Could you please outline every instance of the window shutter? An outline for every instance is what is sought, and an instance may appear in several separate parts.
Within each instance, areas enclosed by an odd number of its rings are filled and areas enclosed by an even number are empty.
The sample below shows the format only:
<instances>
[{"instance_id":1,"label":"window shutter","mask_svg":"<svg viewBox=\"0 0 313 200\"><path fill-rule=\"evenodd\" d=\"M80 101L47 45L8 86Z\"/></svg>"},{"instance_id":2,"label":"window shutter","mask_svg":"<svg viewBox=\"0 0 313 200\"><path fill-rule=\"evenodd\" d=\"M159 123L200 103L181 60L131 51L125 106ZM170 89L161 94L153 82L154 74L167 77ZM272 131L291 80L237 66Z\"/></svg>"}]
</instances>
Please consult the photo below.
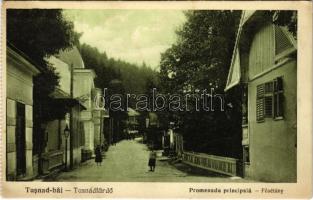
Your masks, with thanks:
<instances>
[{"instance_id":1,"label":"window shutter","mask_svg":"<svg viewBox=\"0 0 313 200\"><path fill-rule=\"evenodd\" d=\"M278 77L272 81L268 82L265 83L257 86L256 105L256 116L257 122L262 122L264 119L269 117L279 119L283 117L283 102L284 98L283 93L283 81L282 77Z\"/></svg>"},{"instance_id":2,"label":"window shutter","mask_svg":"<svg viewBox=\"0 0 313 200\"><path fill-rule=\"evenodd\" d=\"M278 77L276 78L277 86L277 91L283 91L283 81L282 77Z\"/></svg>"},{"instance_id":3,"label":"window shutter","mask_svg":"<svg viewBox=\"0 0 313 200\"><path fill-rule=\"evenodd\" d=\"M264 93L265 91L264 84L262 84L257 86L257 91L256 108L256 120L259 122L264 120Z\"/></svg>"},{"instance_id":4,"label":"window shutter","mask_svg":"<svg viewBox=\"0 0 313 200\"><path fill-rule=\"evenodd\" d=\"M256 110L256 115L257 121L262 121L264 118L264 100L262 99L257 99L256 104L257 102L256 108L257 112Z\"/></svg>"},{"instance_id":5,"label":"window shutter","mask_svg":"<svg viewBox=\"0 0 313 200\"><path fill-rule=\"evenodd\" d=\"M262 85L258 85L257 88L257 98L262 98L264 95L264 91L265 93L264 88L264 84L260 84Z\"/></svg>"}]
</instances>

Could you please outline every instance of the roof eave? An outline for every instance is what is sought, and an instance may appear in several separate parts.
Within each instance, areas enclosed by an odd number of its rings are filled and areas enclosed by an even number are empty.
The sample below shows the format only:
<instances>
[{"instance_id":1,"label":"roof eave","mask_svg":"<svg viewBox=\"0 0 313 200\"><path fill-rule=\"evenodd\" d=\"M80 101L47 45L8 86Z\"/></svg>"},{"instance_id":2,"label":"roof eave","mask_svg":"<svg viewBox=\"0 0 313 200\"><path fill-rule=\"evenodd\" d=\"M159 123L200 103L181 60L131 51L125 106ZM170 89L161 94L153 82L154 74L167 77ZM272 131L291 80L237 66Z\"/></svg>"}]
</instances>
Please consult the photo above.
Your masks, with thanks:
<instances>
[{"instance_id":1,"label":"roof eave","mask_svg":"<svg viewBox=\"0 0 313 200\"><path fill-rule=\"evenodd\" d=\"M9 45L7 45L7 55L12 57L13 60L17 62L18 61L26 68L35 76L39 74L40 72L39 67L38 67L34 64L32 62L26 55L11 44L8 42Z\"/></svg>"}]
</instances>

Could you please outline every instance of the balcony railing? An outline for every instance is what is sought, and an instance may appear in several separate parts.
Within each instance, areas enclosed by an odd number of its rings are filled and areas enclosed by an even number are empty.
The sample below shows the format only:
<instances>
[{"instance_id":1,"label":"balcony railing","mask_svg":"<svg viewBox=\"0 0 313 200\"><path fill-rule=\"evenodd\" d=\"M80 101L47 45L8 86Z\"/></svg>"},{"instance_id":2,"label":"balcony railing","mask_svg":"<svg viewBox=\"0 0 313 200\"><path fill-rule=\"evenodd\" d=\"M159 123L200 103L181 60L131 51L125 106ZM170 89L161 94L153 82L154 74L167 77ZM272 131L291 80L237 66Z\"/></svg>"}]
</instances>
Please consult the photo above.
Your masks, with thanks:
<instances>
[{"instance_id":1,"label":"balcony railing","mask_svg":"<svg viewBox=\"0 0 313 200\"><path fill-rule=\"evenodd\" d=\"M184 152L182 158L183 162L192 166L197 167L211 171L212 171L232 176L236 176L237 174L237 162L238 160L233 158L225 157L211 155L199 153L188 152Z\"/></svg>"},{"instance_id":2,"label":"balcony railing","mask_svg":"<svg viewBox=\"0 0 313 200\"><path fill-rule=\"evenodd\" d=\"M63 151L57 150L55 151L53 151L45 153L42 156L42 165L43 169L42 169L44 174L49 173L49 171L57 167L63 166Z\"/></svg>"}]
</instances>

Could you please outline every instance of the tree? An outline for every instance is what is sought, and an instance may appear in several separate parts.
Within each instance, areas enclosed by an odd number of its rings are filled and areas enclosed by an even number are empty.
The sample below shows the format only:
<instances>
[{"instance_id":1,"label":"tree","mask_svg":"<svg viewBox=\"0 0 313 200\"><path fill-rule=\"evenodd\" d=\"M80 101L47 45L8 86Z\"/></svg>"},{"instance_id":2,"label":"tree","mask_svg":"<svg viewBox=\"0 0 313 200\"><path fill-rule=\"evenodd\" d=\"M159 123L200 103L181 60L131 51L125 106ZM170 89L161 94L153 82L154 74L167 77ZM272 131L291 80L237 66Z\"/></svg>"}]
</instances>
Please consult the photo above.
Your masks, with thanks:
<instances>
[{"instance_id":1,"label":"tree","mask_svg":"<svg viewBox=\"0 0 313 200\"><path fill-rule=\"evenodd\" d=\"M274 15L274 23L281 26L286 26L288 29L292 34L294 38L297 38L297 17L298 19L297 11L292 11L293 10L289 11L272 11L268 13L272 16Z\"/></svg>"},{"instance_id":2,"label":"tree","mask_svg":"<svg viewBox=\"0 0 313 200\"><path fill-rule=\"evenodd\" d=\"M188 94L200 95L196 92L214 88L214 93L224 95L225 105L231 102L235 105L237 109L230 109L226 112L216 110L211 112L203 111L196 111L194 107L196 101L189 101L187 106L192 109L188 112L169 112L170 118L176 120L176 124L178 124L186 142L186 149L214 154L227 156L240 157L241 147L240 139L241 135L241 126L240 105L238 101L240 94L231 94L225 95L224 90L230 64L241 12L237 11L187 11L185 14L187 18L187 22L176 32L179 40L174 44L161 55L160 69L160 82L162 89L162 93L169 94L179 94L183 95Z\"/></svg>"},{"instance_id":3,"label":"tree","mask_svg":"<svg viewBox=\"0 0 313 200\"><path fill-rule=\"evenodd\" d=\"M65 49L71 46L76 42L78 42L78 34L73 31L74 26L72 22L65 20L62 14L62 10L58 9L7 9L7 40L12 43L16 47L22 51L27 55L35 62L39 65L46 65L44 58L49 55L53 55L58 53L60 49Z\"/></svg>"},{"instance_id":4,"label":"tree","mask_svg":"<svg viewBox=\"0 0 313 200\"><path fill-rule=\"evenodd\" d=\"M78 43L79 34L75 33L73 29L73 23L63 19L62 10L58 9L7 9L7 41L27 55L32 61L40 69L41 73L34 78L34 107L34 153L37 153L40 149L38 139L42 137L41 128L41 124L53 119L61 117L60 116L65 111L55 105L52 99L49 95L54 91L59 81L59 77L55 70L45 59L48 56L56 54L61 50L71 47L73 44Z\"/></svg>"},{"instance_id":5,"label":"tree","mask_svg":"<svg viewBox=\"0 0 313 200\"><path fill-rule=\"evenodd\" d=\"M47 57L56 54L61 50L71 47L74 43L78 43L79 34L75 33L74 30L73 23L65 20L62 14L62 10L58 9L7 9L7 40L24 53L40 68L41 72L34 80L34 108L40 108L38 107L50 109L40 104L49 103L49 94L54 91L55 88L58 84L59 79L58 74L55 73L55 69L44 59ZM44 111L40 111L42 121L50 120L54 116L49 116L50 111L46 110Z\"/></svg>"}]
</instances>

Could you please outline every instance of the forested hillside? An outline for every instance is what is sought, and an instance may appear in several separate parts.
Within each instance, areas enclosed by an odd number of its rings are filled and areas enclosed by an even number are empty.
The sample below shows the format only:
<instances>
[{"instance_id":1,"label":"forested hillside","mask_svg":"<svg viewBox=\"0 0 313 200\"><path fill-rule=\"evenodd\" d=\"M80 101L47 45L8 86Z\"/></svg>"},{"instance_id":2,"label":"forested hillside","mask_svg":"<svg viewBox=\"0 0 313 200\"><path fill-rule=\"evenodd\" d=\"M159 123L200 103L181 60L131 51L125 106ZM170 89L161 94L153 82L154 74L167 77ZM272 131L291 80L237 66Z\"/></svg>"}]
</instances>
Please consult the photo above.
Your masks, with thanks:
<instances>
[{"instance_id":1,"label":"forested hillside","mask_svg":"<svg viewBox=\"0 0 313 200\"><path fill-rule=\"evenodd\" d=\"M144 63L140 65L132 64L128 63L124 61L111 58L104 52L100 52L98 49L87 44L83 44L78 46L85 64L86 68L94 69L97 76L95 82L96 87L103 89L104 88L109 88L111 80L117 80L121 81L121 84L125 93L134 94L140 94L146 92L146 87L149 81L157 82L157 72L153 70L148 66Z\"/></svg>"}]
</instances>

